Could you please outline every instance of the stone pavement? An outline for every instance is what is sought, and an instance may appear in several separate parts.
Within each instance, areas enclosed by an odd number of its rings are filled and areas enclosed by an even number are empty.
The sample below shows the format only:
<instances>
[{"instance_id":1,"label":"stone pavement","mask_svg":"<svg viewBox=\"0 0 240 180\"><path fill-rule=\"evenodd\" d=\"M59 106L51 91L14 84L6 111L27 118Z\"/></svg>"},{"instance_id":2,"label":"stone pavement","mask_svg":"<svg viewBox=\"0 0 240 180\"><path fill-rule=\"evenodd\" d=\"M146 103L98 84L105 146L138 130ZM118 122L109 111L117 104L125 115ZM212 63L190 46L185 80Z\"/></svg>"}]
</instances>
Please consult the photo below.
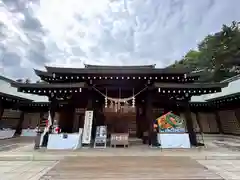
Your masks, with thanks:
<instances>
[{"instance_id":1,"label":"stone pavement","mask_svg":"<svg viewBox=\"0 0 240 180\"><path fill-rule=\"evenodd\" d=\"M156 157L152 156L145 157L141 156L124 156L120 157L115 156L101 157L69 157L61 161L40 179L42 180L46 179L51 180L60 180L58 179L67 180L75 180L79 179L84 180L120 180L124 179L139 180L181 180L185 179L198 180L206 179L217 180L222 180L223 178L211 171L205 168L205 167L189 157L167 156L160 156Z\"/></svg>"},{"instance_id":2,"label":"stone pavement","mask_svg":"<svg viewBox=\"0 0 240 180\"><path fill-rule=\"evenodd\" d=\"M58 162L56 161L0 161L0 179L3 180L15 180L20 178L22 180L38 180L52 168Z\"/></svg>"},{"instance_id":3,"label":"stone pavement","mask_svg":"<svg viewBox=\"0 0 240 180\"><path fill-rule=\"evenodd\" d=\"M2 151L0 153L0 180L4 180L15 179L21 177L21 180L35 180L40 179L41 176L49 179L48 175L52 173L53 176L54 169L65 167L64 163L67 161L69 164L69 160L76 159L77 165L72 164L72 166L81 167L77 172L83 172L89 166L94 166L87 163L81 165L81 159L86 162L88 158L107 158L105 159L117 158L121 159L123 158L136 159L132 162L128 162L130 168L134 168L130 164L135 162L138 166L140 160L146 157L150 159L153 158L153 164L155 163L155 166L160 166L165 163L158 165L154 159L169 157L183 158L182 162L191 159L196 161L205 167L205 171L209 170L213 173L224 179L231 179L240 180L240 151L232 151L231 148L225 148L216 144L209 140L206 144L207 144L206 148L198 148L175 150L168 150L152 149L146 146L139 146L123 149L119 148L115 149L111 148L103 149L83 149L75 151L50 151L46 150L32 151L33 144L26 144L18 148ZM228 138L226 142L234 142L238 145L237 141ZM160 170L158 175L157 175L158 171L154 169L155 175L160 177ZM132 179L132 175L128 175L128 179ZM99 163L95 162L94 165L100 165ZM148 175L144 177L151 179ZM71 167L67 170L71 172ZM70 178L74 177L70 173ZM181 163L177 164L181 167ZM168 166L170 170L172 166ZM74 172L74 167L73 168L72 172ZM133 169L134 171L138 169ZM196 172L197 168L195 168Z\"/></svg>"},{"instance_id":4,"label":"stone pavement","mask_svg":"<svg viewBox=\"0 0 240 180\"><path fill-rule=\"evenodd\" d=\"M203 165L207 168L213 172L214 172L219 175L223 178L227 180L233 180L231 179L240 180L240 160L198 160L199 163Z\"/></svg>"},{"instance_id":5,"label":"stone pavement","mask_svg":"<svg viewBox=\"0 0 240 180\"><path fill-rule=\"evenodd\" d=\"M0 153L0 170L1 168L0 174L1 180L9 179L20 174L25 174L21 180L34 179L40 179L40 176L46 174L53 166L59 162L61 163L70 158L77 159L80 161L87 158L107 158L107 159L116 157L120 158L128 158L135 157L140 159L144 157L156 158L165 157L181 157L186 159L190 158L195 160L206 167L211 171L223 178L228 179L233 179L240 180L240 154L235 152L226 151L220 150L220 152L212 152L205 149L203 150L189 149L191 150L165 150L161 151L156 149L148 149L150 148L144 150L136 148L128 149L109 149L111 148L103 150L97 149L85 149L77 151L64 151L24 152L10 152ZM17 168L19 169L18 173L12 173ZM96 165L101 165L97 163L93 163ZM79 166L83 166L82 164L78 164ZM79 168L79 173L82 170ZM85 166L88 166L87 162ZM181 166L181 163L178 164Z\"/></svg>"},{"instance_id":6,"label":"stone pavement","mask_svg":"<svg viewBox=\"0 0 240 180\"><path fill-rule=\"evenodd\" d=\"M1 139L0 142L0 152L3 151L9 151L17 149L23 147L23 146L32 145L33 141L34 143L34 138L32 137L13 137L15 138L7 139Z\"/></svg>"}]
</instances>

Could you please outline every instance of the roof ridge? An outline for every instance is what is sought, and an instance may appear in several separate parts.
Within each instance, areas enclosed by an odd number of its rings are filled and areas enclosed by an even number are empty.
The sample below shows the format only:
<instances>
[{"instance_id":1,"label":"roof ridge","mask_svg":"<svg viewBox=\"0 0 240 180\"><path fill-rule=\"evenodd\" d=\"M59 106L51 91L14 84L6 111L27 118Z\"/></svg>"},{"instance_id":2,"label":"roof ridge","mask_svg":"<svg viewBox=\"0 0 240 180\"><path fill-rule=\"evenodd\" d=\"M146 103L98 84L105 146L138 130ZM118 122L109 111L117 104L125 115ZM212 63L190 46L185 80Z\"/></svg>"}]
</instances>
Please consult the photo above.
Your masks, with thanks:
<instances>
[{"instance_id":1,"label":"roof ridge","mask_svg":"<svg viewBox=\"0 0 240 180\"><path fill-rule=\"evenodd\" d=\"M0 75L0 80L1 80L5 81L9 83L13 83L16 82L16 81L12 79L2 75Z\"/></svg>"},{"instance_id":2,"label":"roof ridge","mask_svg":"<svg viewBox=\"0 0 240 180\"><path fill-rule=\"evenodd\" d=\"M240 79L240 74L237 75L221 81L219 82L228 82L229 83L237 80Z\"/></svg>"},{"instance_id":3,"label":"roof ridge","mask_svg":"<svg viewBox=\"0 0 240 180\"><path fill-rule=\"evenodd\" d=\"M99 68L97 67L102 68L140 68L138 67L145 68L155 68L156 66L156 64L142 65L96 65L88 64L84 64L84 67L87 68Z\"/></svg>"}]
</instances>

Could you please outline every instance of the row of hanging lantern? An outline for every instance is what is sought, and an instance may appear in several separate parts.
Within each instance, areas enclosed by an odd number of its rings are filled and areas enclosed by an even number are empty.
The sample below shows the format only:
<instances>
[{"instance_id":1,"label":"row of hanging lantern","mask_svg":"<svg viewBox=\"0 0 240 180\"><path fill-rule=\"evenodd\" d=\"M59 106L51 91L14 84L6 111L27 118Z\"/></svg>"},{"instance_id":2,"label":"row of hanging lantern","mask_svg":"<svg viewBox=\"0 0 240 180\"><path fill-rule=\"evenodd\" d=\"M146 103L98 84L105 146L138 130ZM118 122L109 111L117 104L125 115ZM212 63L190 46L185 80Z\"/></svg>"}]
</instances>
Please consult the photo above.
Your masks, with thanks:
<instances>
[{"instance_id":1,"label":"row of hanging lantern","mask_svg":"<svg viewBox=\"0 0 240 180\"><path fill-rule=\"evenodd\" d=\"M1 98L0 96L0 100L8 101L15 102L19 102L20 100L6 97L2 96Z\"/></svg>"},{"instance_id":2,"label":"row of hanging lantern","mask_svg":"<svg viewBox=\"0 0 240 180\"><path fill-rule=\"evenodd\" d=\"M63 88L59 89L60 88L56 89L44 89L40 88L42 89L33 89L29 90L31 89L26 90L22 89L24 90L21 90L21 92L26 93L45 93L43 94L47 93L45 94L49 93L51 94L52 93L75 93L82 92L82 88L76 88L62 89Z\"/></svg>"},{"instance_id":3,"label":"row of hanging lantern","mask_svg":"<svg viewBox=\"0 0 240 180\"><path fill-rule=\"evenodd\" d=\"M69 80L90 79L129 79L127 80L132 79L155 79L155 80L159 79L164 80L162 79L170 80L174 80L186 79L188 78L190 80L196 80L196 77L187 77L187 74L184 74L184 76L154 76L156 77L148 76L116 76L84 76L56 76L55 72L54 74L53 72L52 77L45 77L42 79L47 80L55 80L59 79L61 80L66 79L64 80L71 79Z\"/></svg>"},{"instance_id":4,"label":"row of hanging lantern","mask_svg":"<svg viewBox=\"0 0 240 180\"><path fill-rule=\"evenodd\" d=\"M116 80L120 79L124 80L123 79L131 80L129 79L151 79L149 80L154 79L170 79L168 80L173 79L171 80L177 79L181 79L181 77L180 76L174 77L176 76L167 76L155 77L143 76L145 77L141 76L136 77L134 76L124 76L120 77L116 76L101 76L95 77L97 76L91 77L89 76L87 77L82 76L81 79L101 79L99 80L104 79L111 79L109 80L118 79ZM65 76L65 79L80 79L80 78L79 76L73 77L75 76L67 77L69 76ZM64 78L60 76L59 78L62 79ZM193 77L192 80L194 80Z\"/></svg>"},{"instance_id":5,"label":"row of hanging lantern","mask_svg":"<svg viewBox=\"0 0 240 180\"><path fill-rule=\"evenodd\" d=\"M158 88L158 92L161 93L172 93L170 94L175 93L215 93L218 91L216 90L208 89L198 90L194 89L194 90L187 89L189 90L185 89L181 90L170 89L172 90L168 89L169 90L165 89Z\"/></svg>"},{"instance_id":6,"label":"row of hanging lantern","mask_svg":"<svg viewBox=\"0 0 240 180\"><path fill-rule=\"evenodd\" d=\"M183 82L192 81L199 80L193 77L184 78L176 77L172 76L172 77L165 76L165 77L163 76L161 77L89 77L83 78L82 76L82 80L86 79L90 80L91 79L97 79L101 80L102 79L106 79L110 80L117 79L115 80L122 79L122 80L127 79L127 80L134 79L132 80L138 79L138 80L142 79L146 80L147 79L151 79L149 80L153 79L158 80L156 79L165 80L178 80L179 82ZM49 77L46 77L42 79L45 81L50 81L63 80L63 78L57 79ZM74 77L68 78L68 76L66 76L65 80L81 80L80 77Z\"/></svg>"}]
</instances>

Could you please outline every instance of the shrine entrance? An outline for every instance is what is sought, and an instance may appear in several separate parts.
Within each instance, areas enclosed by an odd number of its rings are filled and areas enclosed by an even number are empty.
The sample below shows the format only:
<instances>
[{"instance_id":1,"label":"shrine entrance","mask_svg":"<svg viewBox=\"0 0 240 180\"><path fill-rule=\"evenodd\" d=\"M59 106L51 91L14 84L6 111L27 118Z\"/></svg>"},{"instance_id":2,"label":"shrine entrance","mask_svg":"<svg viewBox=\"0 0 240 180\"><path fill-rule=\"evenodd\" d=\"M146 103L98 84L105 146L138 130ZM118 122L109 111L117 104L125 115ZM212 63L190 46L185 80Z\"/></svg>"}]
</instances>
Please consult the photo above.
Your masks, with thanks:
<instances>
[{"instance_id":1,"label":"shrine entrance","mask_svg":"<svg viewBox=\"0 0 240 180\"><path fill-rule=\"evenodd\" d=\"M111 98L106 98L108 102L105 102L104 112L106 123L108 130L109 134L118 133L125 133L129 134L130 137L136 137L136 110L135 106L134 97L130 97L130 98L119 99ZM129 101L133 101L130 104Z\"/></svg>"},{"instance_id":2,"label":"shrine entrance","mask_svg":"<svg viewBox=\"0 0 240 180\"><path fill-rule=\"evenodd\" d=\"M136 114L135 112L125 113L118 113L110 112L106 112L104 113L105 117L105 122L108 128L108 132L109 134L116 133L128 133L129 135L129 137L136 137L137 126L136 123Z\"/></svg>"},{"instance_id":3,"label":"shrine entrance","mask_svg":"<svg viewBox=\"0 0 240 180\"><path fill-rule=\"evenodd\" d=\"M120 89L119 87L118 91L115 91L115 94L111 94L106 88L104 93L100 91L96 88L94 87L95 91L96 91L104 97L104 104L103 111L105 118L105 124L107 125L108 131L108 135L110 136L111 134L118 133L128 134L129 137L137 137L137 127L135 99L140 93L144 91L147 87L144 88L140 90L136 93L134 93L134 89L128 91L128 94Z\"/></svg>"}]
</instances>

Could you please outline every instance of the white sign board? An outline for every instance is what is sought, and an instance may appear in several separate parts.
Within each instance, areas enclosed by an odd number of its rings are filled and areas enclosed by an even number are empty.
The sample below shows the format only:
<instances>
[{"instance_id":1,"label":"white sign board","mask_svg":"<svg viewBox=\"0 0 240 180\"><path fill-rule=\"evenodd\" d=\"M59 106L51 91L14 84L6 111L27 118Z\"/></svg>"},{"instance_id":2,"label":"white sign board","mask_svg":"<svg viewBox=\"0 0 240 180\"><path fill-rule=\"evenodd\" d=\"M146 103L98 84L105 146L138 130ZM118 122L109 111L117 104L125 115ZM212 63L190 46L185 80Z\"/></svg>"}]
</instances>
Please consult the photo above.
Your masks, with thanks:
<instances>
[{"instance_id":1,"label":"white sign board","mask_svg":"<svg viewBox=\"0 0 240 180\"><path fill-rule=\"evenodd\" d=\"M76 147L79 141L79 134L77 133L73 133L75 134L49 134L48 144L47 145L47 149L53 149L57 150L64 149L76 149Z\"/></svg>"},{"instance_id":2,"label":"white sign board","mask_svg":"<svg viewBox=\"0 0 240 180\"><path fill-rule=\"evenodd\" d=\"M107 127L105 126L97 126L95 140L94 145L95 149L97 147L106 147L107 131Z\"/></svg>"},{"instance_id":3,"label":"white sign board","mask_svg":"<svg viewBox=\"0 0 240 180\"><path fill-rule=\"evenodd\" d=\"M37 129L23 129L21 135L22 136L29 137L33 137L37 136Z\"/></svg>"},{"instance_id":4,"label":"white sign board","mask_svg":"<svg viewBox=\"0 0 240 180\"><path fill-rule=\"evenodd\" d=\"M0 130L0 139L5 139L12 138L14 136L15 132L15 130L9 130L11 129L7 130Z\"/></svg>"},{"instance_id":5,"label":"white sign board","mask_svg":"<svg viewBox=\"0 0 240 180\"><path fill-rule=\"evenodd\" d=\"M78 149L82 147L82 138L83 128L79 128L79 133L78 134L79 138L78 136L78 142L75 148L76 149Z\"/></svg>"},{"instance_id":6,"label":"white sign board","mask_svg":"<svg viewBox=\"0 0 240 180\"><path fill-rule=\"evenodd\" d=\"M160 143L162 148L190 148L190 144L189 135L186 133L178 133L180 134L168 133L170 134L165 133L161 134L162 133L158 134L158 139L160 140L159 143Z\"/></svg>"},{"instance_id":7,"label":"white sign board","mask_svg":"<svg viewBox=\"0 0 240 180\"><path fill-rule=\"evenodd\" d=\"M90 144L91 140L92 125L93 121L93 111L85 111L85 117L84 124L83 133L82 140L82 144Z\"/></svg>"}]
</instances>

